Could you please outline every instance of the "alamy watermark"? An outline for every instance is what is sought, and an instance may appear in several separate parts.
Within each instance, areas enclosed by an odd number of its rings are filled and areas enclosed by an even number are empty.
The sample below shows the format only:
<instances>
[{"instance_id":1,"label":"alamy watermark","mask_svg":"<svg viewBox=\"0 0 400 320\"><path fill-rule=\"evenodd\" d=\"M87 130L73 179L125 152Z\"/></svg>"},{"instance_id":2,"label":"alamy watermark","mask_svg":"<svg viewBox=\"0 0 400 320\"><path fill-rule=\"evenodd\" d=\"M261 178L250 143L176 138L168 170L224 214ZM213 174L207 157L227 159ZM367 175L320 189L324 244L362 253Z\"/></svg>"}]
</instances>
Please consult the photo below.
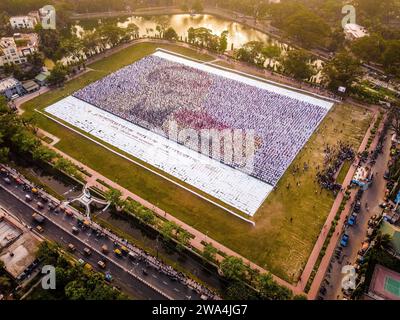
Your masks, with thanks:
<instances>
[{"instance_id":1,"label":"alamy watermark","mask_svg":"<svg viewBox=\"0 0 400 320\"><path fill-rule=\"evenodd\" d=\"M40 9L41 19L41 24L43 29L56 29L56 11L53 5L46 5Z\"/></svg>"},{"instance_id":2,"label":"alamy watermark","mask_svg":"<svg viewBox=\"0 0 400 320\"><path fill-rule=\"evenodd\" d=\"M345 275L341 281L341 285L344 290L349 290L349 289L353 290L356 288L356 284L357 274L355 268L351 265L344 265L341 271L343 275L344 273Z\"/></svg>"},{"instance_id":3,"label":"alamy watermark","mask_svg":"<svg viewBox=\"0 0 400 320\"><path fill-rule=\"evenodd\" d=\"M342 28L346 28L344 27L348 24L356 24L356 8L352 5L348 4L342 7L342 14L346 14L345 15L342 20L341 25L342 23Z\"/></svg>"},{"instance_id":4,"label":"alamy watermark","mask_svg":"<svg viewBox=\"0 0 400 320\"><path fill-rule=\"evenodd\" d=\"M55 290L56 288L56 271L54 266L50 265L44 265L41 272L44 275L41 281L42 288L45 290Z\"/></svg>"}]
</instances>

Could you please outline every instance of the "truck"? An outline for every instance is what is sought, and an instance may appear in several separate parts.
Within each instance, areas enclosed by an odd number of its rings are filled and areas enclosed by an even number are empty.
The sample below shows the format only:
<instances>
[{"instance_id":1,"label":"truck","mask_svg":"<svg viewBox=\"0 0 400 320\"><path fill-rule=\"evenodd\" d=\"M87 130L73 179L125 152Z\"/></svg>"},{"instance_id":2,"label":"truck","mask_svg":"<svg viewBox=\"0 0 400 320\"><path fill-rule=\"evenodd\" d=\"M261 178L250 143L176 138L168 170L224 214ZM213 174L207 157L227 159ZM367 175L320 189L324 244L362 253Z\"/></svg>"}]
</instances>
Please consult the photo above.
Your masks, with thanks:
<instances>
[{"instance_id":1,"label":"truck","mask_svg":"<svg viewBox=\"0 0 400 320\"><path fill-rule=\"evenodd\" d=\"M45 219L43 216L37 213L33 213L32 216L33 219L38 223L43 223Z\"/></svg>"}]
</instances>

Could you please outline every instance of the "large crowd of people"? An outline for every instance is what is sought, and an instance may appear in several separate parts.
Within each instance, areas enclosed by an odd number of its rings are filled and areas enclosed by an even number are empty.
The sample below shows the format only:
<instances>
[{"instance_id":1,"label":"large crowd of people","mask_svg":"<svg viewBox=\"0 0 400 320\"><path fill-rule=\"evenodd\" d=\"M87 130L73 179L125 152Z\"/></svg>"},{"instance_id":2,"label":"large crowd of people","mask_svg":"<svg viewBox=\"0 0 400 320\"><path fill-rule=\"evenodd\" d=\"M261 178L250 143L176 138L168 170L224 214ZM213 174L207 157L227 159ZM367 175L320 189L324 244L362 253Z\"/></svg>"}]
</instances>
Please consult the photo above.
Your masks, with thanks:
<instances>
[{"instance_id":1,"label":"large crowd of people","mask_svg":"<svg viewBox=\"0 0 400 320\"><path fill-rule=\"evenodd\" d=\"M335 177L338 172L345 161L352 161L355 157L355 153L353 149L350 145L340 142L339 142L337 146L332 146L326 145L324 151L325 157L324 162L324 166L323 170L317 173L317 179L321 186L322 187L335 193L341 189L341 184L337 183Z\"/></svg>"},{"instance_id":2,"label":"large crowd of people","mask_svg":"<svg viewBox=\"0 0 400 320\"><path fill-rule=\"evenodd\" d=\"M255 153L244 157L252 157L253 163L252 176L270 184L275 185L328 111L325 107L268 90L172 61L151 55L112 74L74 93L75 97L145 128L168 137L168 126L172 121L177 124L178 129L211 130L242 130L245 134L250 131L254 132ZM188 147L214 158L212 147L202 148L195 142L177 140ZM220 161L239 169L243 168L243 157L226 157L220 154ZM238 152L243 156L244 150L233 150L234 153Z\"/></svg>"}]
</instances>

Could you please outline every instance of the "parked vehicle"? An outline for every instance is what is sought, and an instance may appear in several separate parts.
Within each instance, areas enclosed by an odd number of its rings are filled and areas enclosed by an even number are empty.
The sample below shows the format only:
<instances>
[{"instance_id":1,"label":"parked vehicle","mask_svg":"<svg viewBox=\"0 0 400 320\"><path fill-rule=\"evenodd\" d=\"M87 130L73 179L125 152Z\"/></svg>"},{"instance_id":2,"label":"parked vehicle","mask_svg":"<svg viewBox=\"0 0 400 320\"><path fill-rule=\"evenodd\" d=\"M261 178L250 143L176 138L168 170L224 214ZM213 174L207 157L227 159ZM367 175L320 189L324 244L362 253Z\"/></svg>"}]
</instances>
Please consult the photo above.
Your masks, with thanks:
<instances>
[{"instance_id":1,"label":"parked vehicle","mask_svg":"<svg viewBox=\"0 0 400 320\"><path fill-rule=\"evenodd\" d=\"M92 252L91 251L89 248L85 247L84 250L83 249L85 255L90 256Z\"/></svg>"},{"instance_id":2,"label":"parked vehicle","mask_svg":"<svg viewBox=\"0 0 400 320\"><path fill-rule=\"evenodd\" d=\"M105 262L100 260L99 262L98 260L98 264L100 268L105 269L106 265Z\"/></svg>"},{"instance_id":3,"label":"parked vehicle","mask_svg":"<svg viewBox=\"0 0 400 320\"><path fill-rule=\"evenodd\" d=\"M358 214L354 213L349 217L347 224L350 226L351 226L355 225L357 217L357 215Z\"/></svg>"},{"instance_id":4,"label":"parked vehicle","mask_svg":"<svg viewBox=\"0 0 400 320\"><path fill-rule=\"evenodd\" d=\"M340 244L342 247L346 247L348 245L349 239L349 235L346 233L344 233L340 242Z\"/></svg>"},{"instance_id":5,"label":"parked vehicle","mask_svg":"<svg viewBox=\"0 0 400 320\"><path fill-rule=\"evenodd\" d=\"M36 225L36 229L39 233L43 233L44 231L43 226L42 228L39 224L37 227Z\"/></svg>"},{"instance_id":6,"label":"parked vehicle","mask_svg":"<svg viewBox=\"0 0 400 320\"><path fill-rule=\"evenodd\" d=\"M73 226L72 228L72 232L76 234L79 233L79 229L77 227Z\"/></svg>"},{"instance_id":7,"label":"parked vehicle","mask_svg":"<svg viewBox=\"0 0 400 320\"><path fill-rule=\"evenodd\" d=\"M121 257L122 255L122 254L121 250L117 249L115 249L114 252L116 256Z\"/></svg>"},{"instance_id":8,"label":"parked vehicle","mask_svg":"<svg viewBox=\"0 0 400 320\"><path fill-rule=\"evenodd\" d=\"M72 252L74 252L76 249L74 245L70 243L68 246L68 250Z\"/></svg>"}]
</instances>

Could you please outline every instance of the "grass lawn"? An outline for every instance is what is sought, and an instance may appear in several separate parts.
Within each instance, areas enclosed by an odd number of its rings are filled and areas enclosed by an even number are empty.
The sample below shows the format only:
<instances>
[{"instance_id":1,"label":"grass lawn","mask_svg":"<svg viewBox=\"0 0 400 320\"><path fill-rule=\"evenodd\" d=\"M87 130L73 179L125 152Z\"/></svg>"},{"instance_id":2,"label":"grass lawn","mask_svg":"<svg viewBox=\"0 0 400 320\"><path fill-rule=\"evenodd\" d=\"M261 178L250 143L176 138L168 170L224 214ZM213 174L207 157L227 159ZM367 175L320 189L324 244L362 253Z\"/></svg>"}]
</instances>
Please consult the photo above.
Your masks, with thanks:
<instances>
[{"instance_id":1,"label":"grass lawn","mask_svg":"<svg viewBox=\"0 0 400 320\"><path fill-rule=\"evenodd\" d=\"M338 105L332 110L281 180L275 191L271 193L254 217L256 224L255 228L213 205L136 165L114 154L33 111L35 108L42 109L105 75L153 52L158 46L202 60L212 60L212 58L187 49L171 45L158 45L150 43L141 43L126 49L88 66L91 70L61 88L42 95L24 104L27 115L34 115L37 119L39 127L59 137L61 141L55 146L128 189L170 213L232 249L280 277L289 281L296 281L301 268L305 265L316 239L329 212L334 199L332 195L319 189L315 181L316 165L321 165L323 160L323 147L325 143L333 144L340 140L346 141L358 146L368 127L370 120L370 113L356 106ZM295 177L290 173L295 166L302 168L304 163L308 163L310 167L308 171L300 173ZM295 186L298 180L301 187ZM292 187L286 189L288 182Z\"/></svg>"},{"instance_id":2,"label":"grass lawn","mask_svg":"<svg viewBox=\"0 0 400 320\"><path fill-rule=\"evenodd\" d=\"M336 181L337 183L342 184L347 174L349 169L350 169L351 163L350 161L346 160L343 164L337 176Z\"/></svg>"}]
</instances>

